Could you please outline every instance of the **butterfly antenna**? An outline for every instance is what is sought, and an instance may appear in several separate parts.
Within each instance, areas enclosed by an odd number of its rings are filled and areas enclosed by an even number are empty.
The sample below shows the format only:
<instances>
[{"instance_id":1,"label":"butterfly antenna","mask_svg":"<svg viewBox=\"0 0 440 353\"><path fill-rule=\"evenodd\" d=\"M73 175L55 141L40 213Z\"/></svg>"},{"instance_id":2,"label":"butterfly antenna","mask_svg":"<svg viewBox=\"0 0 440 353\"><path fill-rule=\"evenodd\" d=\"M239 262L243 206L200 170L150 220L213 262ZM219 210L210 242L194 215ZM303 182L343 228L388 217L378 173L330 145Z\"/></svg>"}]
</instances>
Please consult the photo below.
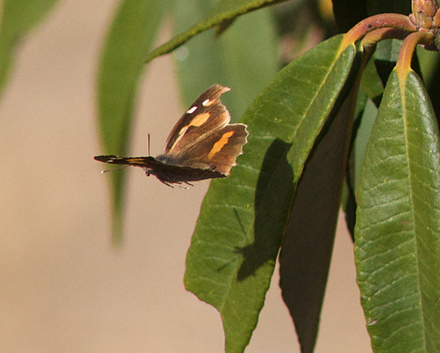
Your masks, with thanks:
<instances>
[{"instance_id":1,"label":"butterfly antenna","mask_svg":"<svg viewBox=\"0 0 440 353\"><path fill-rule=\"evenodd\" d=\"M147 146L148 156L151 156L150 151L150 135L148 132L147 142Z\"/></svg>"}]
</instances>

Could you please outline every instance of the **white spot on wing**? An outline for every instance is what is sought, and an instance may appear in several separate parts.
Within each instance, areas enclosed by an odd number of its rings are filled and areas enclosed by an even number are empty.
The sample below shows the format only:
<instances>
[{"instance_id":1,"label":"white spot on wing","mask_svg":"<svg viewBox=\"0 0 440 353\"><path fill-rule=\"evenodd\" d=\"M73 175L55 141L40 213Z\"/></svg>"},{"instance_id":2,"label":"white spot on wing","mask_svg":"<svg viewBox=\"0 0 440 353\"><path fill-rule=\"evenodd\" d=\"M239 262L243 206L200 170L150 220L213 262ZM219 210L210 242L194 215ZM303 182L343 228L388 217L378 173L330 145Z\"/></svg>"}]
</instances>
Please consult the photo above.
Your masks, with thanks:
<instances>
[{"instance_id":1,"label":"white spot on wing","mask_svg":"<svg viewBox=\"0 0 440 353\"><path fill-rule=\"evenodd\" d=\"M205 99L207 100L203 101L202 105L205 106L205 107L210 105L210 99Z\"/></svg>"},{"instance_id":2,"label":"white spot on wing","mask_svg":"<svg viewBox=\"0 0 440 353\"><path fill-rule=\"evenodd\" d=\"M197 110L197 106L195 106L191 107L191 108L187 110L187 114L191 114L195 112Z\"/></svg>"}]
</instances>

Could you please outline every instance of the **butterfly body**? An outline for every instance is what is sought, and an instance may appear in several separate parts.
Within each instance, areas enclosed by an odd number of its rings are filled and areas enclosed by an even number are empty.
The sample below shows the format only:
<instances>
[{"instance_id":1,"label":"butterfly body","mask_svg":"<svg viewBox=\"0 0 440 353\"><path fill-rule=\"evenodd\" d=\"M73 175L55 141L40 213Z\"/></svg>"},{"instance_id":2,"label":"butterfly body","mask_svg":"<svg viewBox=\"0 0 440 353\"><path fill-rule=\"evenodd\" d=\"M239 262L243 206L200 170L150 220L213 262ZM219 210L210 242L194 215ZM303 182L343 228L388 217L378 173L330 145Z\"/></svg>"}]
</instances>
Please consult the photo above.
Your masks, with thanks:
<instances>
[{"instance_id":1,"label":"butterfly body","mask_svg":"<svg viewBox=\"0 0 440 353\"><path fill-rule=\"evenodd\" d=\"M110 155L96 156L95 160L107 163L122 165L129 165L144 168L147 175L153 175L166 185L188 183L194 181L216 178L225 178L235 164L236 157L242 153L242 147L247 141L246 124L230 124L230 114L218 97L231 89L215 84L202 94L176 123L169 135L166 142L165 153L156 157L121 157Z\"/></svg>"}]
</instances>

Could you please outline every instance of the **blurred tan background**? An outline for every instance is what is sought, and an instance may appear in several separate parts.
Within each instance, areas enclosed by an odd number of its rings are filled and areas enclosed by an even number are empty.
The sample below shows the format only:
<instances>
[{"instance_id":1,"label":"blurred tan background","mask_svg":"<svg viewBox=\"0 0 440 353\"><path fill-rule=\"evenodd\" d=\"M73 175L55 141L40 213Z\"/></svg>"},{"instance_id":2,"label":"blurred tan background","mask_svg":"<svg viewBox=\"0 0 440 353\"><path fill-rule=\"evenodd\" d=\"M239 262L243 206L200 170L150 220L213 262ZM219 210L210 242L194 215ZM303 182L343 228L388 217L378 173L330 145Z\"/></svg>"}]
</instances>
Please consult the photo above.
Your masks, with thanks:
<instances>
[{"instance_id":1,"label":"blurred tan background","mask_svg":"<svg viewBox=\"0 0 440 353\"><path fill-rule=\"evenodd\" d=\"M101 153L95 125L94 87L98 56L117 1L103 0L78 1L63 0L21 46L14 71L0 104L0 230L0 352L32 353L192 352L224 352L223 334L219 314L183 288L183 280L185 256L201 201L209 183L201 182L189 190L168 188L136 169L129 170L124 247L115 251L111 245L107 176L99 173L105 166L94 161L93 156ZM352 245L342 223L338 234L316 352L371 352L360 305L353 263ZM148 132L152 135L151 151L153 155L161 153L167 134L185 107L179 107L174 74L169 56L155 61L148 71L142 87L134 132L133 154L146 154ZM258 326L246 353L279 352L300 352L290 318L281 298L276 271ZM200 86L200 92L194 92L194 98L206 88ZM161 41L170 35L164 30Z\"/></svg>"}]
</instances>

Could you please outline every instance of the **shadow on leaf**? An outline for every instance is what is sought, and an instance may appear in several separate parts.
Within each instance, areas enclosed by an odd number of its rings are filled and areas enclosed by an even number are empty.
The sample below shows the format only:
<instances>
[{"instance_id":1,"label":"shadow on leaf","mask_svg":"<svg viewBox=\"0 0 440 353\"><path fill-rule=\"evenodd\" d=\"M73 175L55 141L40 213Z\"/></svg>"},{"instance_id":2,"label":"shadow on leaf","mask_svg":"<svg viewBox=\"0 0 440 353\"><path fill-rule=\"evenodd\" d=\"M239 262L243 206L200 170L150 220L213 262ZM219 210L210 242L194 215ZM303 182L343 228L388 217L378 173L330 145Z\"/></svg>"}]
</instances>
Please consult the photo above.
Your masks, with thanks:
<instances>
[{"instance_id":1,"label":"shadow on leaf","mask_svg":"<svg viewBox=\"0 0 440 353\"><path fill-rule=\"evenodd\" d=\"M243 262L237 274L237 281L243 281L250 276L254 275L258 269L268 262L274 263L281 244L286 221L294 188L293 182L293 171L286 157L291 145L279 139L275 139L268 149L264 158L262 167L257 184L255 200L256 214L254 222L254 242L250 245L236 250L243 256Z\"/></svg>"}]
</instances>

